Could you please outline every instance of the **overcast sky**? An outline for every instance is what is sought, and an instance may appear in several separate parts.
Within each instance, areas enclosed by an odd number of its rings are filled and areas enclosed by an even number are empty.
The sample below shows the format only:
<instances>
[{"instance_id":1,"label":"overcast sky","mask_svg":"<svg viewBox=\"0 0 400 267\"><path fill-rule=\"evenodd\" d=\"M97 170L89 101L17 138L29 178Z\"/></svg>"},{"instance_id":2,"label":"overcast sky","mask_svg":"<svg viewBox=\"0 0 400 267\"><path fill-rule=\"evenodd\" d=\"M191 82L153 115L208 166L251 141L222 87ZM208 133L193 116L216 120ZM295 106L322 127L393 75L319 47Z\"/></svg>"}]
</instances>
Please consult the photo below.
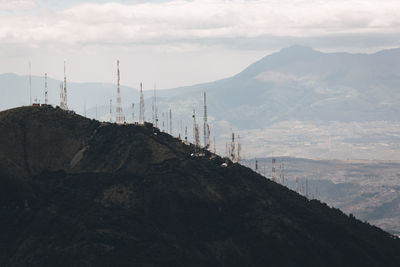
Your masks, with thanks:
<instances>
[{"instance_id":1,"label":"overcast sky","mask_svg":"<svg viewBox=\"0 0 400 267\"><path fill-rule=\"evenodd\" d=\"M28 62L31 61L33 75L42 75L45 71L52 77L61 79L63 70L63 60L67 60L67 74L70 81L116 82L116 59L121 60L121 84L137 87L140 81L144 82L145 89L151 89L155 81L161 89L210 81L234 75L253 62L284 47L300 44L324 51L371 52L386 48L400 47L400 1L378 0L251 0L224 1L218 0L168 1L164 0L146 1L135 0L120 1L94 0L90 1L70 0L0 0L0 73L12 72L20 74L28 74Z\"/></svg>"}]
</instances>

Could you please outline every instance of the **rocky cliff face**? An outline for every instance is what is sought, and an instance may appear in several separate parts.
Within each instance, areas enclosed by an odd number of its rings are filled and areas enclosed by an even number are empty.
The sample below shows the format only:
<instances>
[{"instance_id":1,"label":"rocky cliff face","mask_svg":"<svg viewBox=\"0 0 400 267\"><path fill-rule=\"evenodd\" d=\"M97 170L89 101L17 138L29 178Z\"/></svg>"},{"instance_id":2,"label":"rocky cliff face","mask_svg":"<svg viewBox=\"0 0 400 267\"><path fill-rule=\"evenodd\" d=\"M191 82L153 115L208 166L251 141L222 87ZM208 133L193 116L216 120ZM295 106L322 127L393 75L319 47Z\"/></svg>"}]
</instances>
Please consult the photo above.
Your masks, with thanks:
<instances>
[{"instance_id":1,"label":"rocky cliff face","mask_svg":"<svg viewBox=\"0 0 400 267\"><path fill-rule=\"evenodd\" d=\"M0 266L267 266L400 266L400 241L387 233L316 201L310 201L290 190L266 179L245 167L229 162L228 167L220 167L225 160L208 152L205 157L191 157L191 147L151 126L104 124L53 108L26 107L0 112Z\"/></svg>"}]
</instances>

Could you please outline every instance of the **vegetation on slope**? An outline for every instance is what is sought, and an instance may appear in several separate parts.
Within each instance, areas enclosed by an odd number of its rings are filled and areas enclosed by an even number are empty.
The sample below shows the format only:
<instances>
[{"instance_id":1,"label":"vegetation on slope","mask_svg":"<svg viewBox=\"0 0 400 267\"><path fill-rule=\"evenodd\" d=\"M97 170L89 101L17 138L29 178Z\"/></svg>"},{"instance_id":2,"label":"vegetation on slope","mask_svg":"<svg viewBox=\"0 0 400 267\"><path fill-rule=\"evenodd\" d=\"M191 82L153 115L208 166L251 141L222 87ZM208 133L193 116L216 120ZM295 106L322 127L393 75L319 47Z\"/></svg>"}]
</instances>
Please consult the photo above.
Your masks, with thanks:
<instances>
[{"instance_id":1,"label":"vegetation on slope","mask_svg":"<svg viewBox=\"0 0 400 267\"><path fill-rule=\"evenodd\" d=\"M100 123L58 109L25 107L0 113L0 266L236 266L398 266L400 262L400 241L380 229L361 222L317 201L311 201L280 185L268 180L247 168L230 162L226 168L222 167L223 159L208 152L205 157L191 157L192 149L179 140L159 131L148 124L143 126Z\"/></svg>"}]
</instances>

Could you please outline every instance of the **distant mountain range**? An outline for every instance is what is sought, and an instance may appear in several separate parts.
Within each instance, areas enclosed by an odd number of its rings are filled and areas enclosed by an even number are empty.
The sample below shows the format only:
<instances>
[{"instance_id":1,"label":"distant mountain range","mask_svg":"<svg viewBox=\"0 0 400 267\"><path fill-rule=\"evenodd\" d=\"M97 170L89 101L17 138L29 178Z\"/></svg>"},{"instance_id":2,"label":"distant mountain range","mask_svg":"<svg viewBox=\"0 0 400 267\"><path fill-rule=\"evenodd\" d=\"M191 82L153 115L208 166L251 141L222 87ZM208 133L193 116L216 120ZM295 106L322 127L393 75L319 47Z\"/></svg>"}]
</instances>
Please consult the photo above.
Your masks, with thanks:
<instances>
[{"instance_id":1,"label":"distant mountain range","mask_svg":"<svg viewBox=\"0 0 400 267\"><path fill-rule=\"evenodd\" d=\"M267 56L247 68L240 73L230 78L214 82L171 90L171 97L169 102L179 102L202 91L206 91L210 100L210 113L219 120L227 120L237 127L243 129L259 128L276 122L288 120L354 121L399 120L400 110L400 49L387 50L372 54L322 53L307 47L293 46Z\"/></svg>"},{"instance_id":2,"label":"distant mountain range","mask_svg":"<svg viewBox=\"0 0 400 267\"><path fill-rule=\"evenodd\" d=\"M170 107L179 114L188 113L182 104L190 111L194 108L201 109L201 92L206 91L208 95L208 103L211 116L218 120L225 120L242 129L259 128L272 123L290 119L307 120L354 121L389 120L399 120L400 110L400 49L386 50L371 54L323 53L304 46L292 46L265 57L251 65L233 77L213 82L178 88L158 91L160 107ZM85 102L88 109L98 106L108 106L109 99L115 99L115 85L98 83L68 83L70 106L81 114ZM3 96L0 101L0 109L2 110L28 103L28 77L11 74L1 74L0 79L0 88ZM121 90L123 101L128 110L131 102L138 102L139 98L137 89L123 86ZM43 101L44 77L32 77L33 96ZM58 103L58 85L60 81L49 79L50 97L51 102ZM146 91L147 98L151 97L152 91ZM150 107L147 112L150 118Z\"/></svg>"},{"instance_id":3,"label":"distant mountain range","mask_svg":"<svg viewBox=\"0 0 400 267\"><path fill-rule=\"evenodd\" d=\"M172 108L175 131L183 132L184 126L188 126L190 132L192 121L191 115L193 108L201 116L203 111L202 96L203 91L207 92L209 116L212 132L219 139L231 129L242 130L263 129L272 125L288 121L309 121L321 123L341 122L342 123L399 122L400 114L400 49L390 49L371 54L323 53L304 46L292 46L265 57L251 65L233 77L208 83L157 91L159 116L161 121L161 112ZM109 120L109 100L116 98L115 85L94 83L68 83L70 107L82 115L85 102L89 118L96 116L95 105L97 105L98 119ZM2 74L0 78L1 97L0 102L0 110L28 103L28 77L11 74ZM127 121L131 120L131 103L139 101L138 90L128 87L122 87L122 100ZM44 79L40 77L32 77L33 95L43 98ZM58 103L58 81L49 80L51 103ZM152 91L146 91L146 118L151 118L151 101ZM300 137L311 140L312 136ZM380 142L387 144L387 140Z\"/></svg>"}]
</instances>

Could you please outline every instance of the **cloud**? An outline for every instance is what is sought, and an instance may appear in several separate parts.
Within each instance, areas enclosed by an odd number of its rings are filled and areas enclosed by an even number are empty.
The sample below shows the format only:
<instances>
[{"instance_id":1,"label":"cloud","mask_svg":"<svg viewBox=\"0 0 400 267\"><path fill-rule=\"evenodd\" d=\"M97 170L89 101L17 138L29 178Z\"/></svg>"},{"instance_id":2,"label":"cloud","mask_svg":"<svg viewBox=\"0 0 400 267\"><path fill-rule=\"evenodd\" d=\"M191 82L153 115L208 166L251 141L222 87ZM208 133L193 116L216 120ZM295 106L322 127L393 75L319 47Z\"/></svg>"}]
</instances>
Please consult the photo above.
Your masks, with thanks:
<instances>
[{"instance_id":1,"label":"cloud","mask_svg":"<svg viewBox=\"0 0 400 267\"><path fill-rule=\"evenodd\" d=\"M278 38L308 38L373 34L399 34L400 18L397 13L399 5L397 1L381 0L350 0L346 1L320 0L265 0L253 1L235 0L231 1L213 0L201 0L187 1L177 0L168 2L140 2L128 4L112 2L102 4L90 3L79 4L62 10L41 10L36 14L29 14L14 16L0 16L0 42L15 44L28 43L32 45L54 44L81 45L126 45L130 46L139 44L152 45L164 45L184 44L189 47L188 43L202 43L207 42L225 45L231 40L252 38L257 39L265 37ZM0 1L0 9L32 8L35 2L28 0Z\"/></svg>"},{"instance_id":2,"label":"cloud","mask_svg":"<svg viewBox=\"0 0 400 267\"><path fill-rule=\"evenodd\" d=\"M36 8L37 6L34 0L0 0L0 11L13 11L26 10L30 10Z\"/></svg>"}]
</instances>

